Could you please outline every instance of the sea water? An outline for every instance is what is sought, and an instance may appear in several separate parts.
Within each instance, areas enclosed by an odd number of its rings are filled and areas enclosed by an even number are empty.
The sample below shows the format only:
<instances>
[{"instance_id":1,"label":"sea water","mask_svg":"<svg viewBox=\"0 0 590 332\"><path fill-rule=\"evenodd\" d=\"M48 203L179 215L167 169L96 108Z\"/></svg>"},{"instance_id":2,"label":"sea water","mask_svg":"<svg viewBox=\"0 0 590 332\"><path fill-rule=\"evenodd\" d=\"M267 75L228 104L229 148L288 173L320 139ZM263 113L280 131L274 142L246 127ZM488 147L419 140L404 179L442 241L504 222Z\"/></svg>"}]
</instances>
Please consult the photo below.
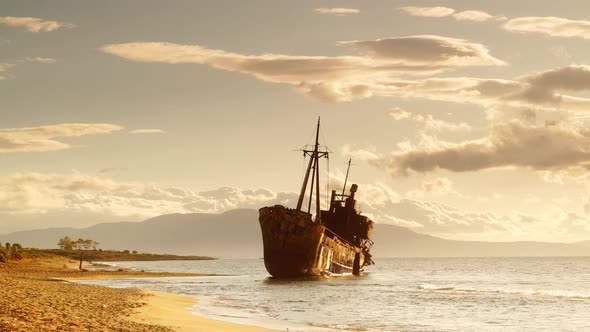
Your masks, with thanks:
<instances>
[{"instance_id":1,"label":"sea water","mask_svg":"<svg viewBox=\"0 0 590 332\"><path fill-rule=\"evenodd\" d=\"M376 259L376 265L368 267L362 276L311 280L277 280L270 277L266 271L262 260L173 261L161 262L122 262L118 264L127 268L150 271L188 272L217 274L216 276L167 278L145 278L81 281L85 283L117 287L134 287L195 296L196 304L190 309L199 315L220 320L292 331L324 331L329 330L352 331L590 331L590 257L568 258L436 258Z\"/></svg>"}]
</instances>

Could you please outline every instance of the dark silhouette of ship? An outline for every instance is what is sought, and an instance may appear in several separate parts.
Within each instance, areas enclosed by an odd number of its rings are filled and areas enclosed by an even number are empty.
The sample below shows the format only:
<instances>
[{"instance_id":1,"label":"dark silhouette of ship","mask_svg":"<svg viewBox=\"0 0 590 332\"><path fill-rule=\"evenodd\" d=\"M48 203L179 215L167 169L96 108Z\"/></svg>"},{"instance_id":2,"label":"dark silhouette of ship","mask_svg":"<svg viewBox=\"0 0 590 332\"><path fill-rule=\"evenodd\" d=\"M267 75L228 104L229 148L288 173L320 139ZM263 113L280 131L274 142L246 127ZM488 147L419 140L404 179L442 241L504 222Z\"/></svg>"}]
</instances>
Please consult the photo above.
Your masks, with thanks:
<instances>
[{"instance_id":1,"label":"dark silhouette of ship","mask_svg":"<svg viewBox=\"0 0 590 332\"><path fill-rule=\"evenodd\" d=\"M350 167L350 159L342 193L338 194L333 189L328 210L320 210L319 162L320 158L328 158L328 150L319 146L320 121L318 119L314 149L303 149L304 155L310 157L297 205L295 209L279 205L259 208L259 220L262 232L264 251L264 261L267 271L274 277L282 278L310 276L360 275L364 266L373 264L369 251L373 243L370 239L374 221L363 215L356 209L355 195L358 187L355 183L351 186L349 194L344 193ZM307 211L303 211L302 207L311 174L311 179ZM315 219L310 212L315 190Z\"/></svg>"}]
</instances>

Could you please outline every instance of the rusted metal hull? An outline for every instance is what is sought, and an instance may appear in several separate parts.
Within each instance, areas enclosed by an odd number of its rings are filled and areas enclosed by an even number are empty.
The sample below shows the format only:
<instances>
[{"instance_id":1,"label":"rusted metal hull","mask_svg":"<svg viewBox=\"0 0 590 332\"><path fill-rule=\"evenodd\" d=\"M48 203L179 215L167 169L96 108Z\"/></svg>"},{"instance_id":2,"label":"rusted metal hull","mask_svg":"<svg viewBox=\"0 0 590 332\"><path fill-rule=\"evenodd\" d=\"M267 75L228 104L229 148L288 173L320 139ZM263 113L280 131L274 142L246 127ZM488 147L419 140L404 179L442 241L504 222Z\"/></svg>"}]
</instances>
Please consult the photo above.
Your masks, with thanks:
<instances>
[{"instance_id":1,"label":"rusted metal hull","mask_svg":"<svg viewBox=\"0 0 590 332\"><path fill-rule=\"evenodd\" d=\"M360 269L365 265L365 256L362 250L341 239L325 227L313 222L311 214L277 205L270 207L264 207L259 210L259 220L262 232L264 251L264 260L266 269L272 276L281 278L292 277L315 276L347 275L360 273Z\"/></svg>"}]
</instances>

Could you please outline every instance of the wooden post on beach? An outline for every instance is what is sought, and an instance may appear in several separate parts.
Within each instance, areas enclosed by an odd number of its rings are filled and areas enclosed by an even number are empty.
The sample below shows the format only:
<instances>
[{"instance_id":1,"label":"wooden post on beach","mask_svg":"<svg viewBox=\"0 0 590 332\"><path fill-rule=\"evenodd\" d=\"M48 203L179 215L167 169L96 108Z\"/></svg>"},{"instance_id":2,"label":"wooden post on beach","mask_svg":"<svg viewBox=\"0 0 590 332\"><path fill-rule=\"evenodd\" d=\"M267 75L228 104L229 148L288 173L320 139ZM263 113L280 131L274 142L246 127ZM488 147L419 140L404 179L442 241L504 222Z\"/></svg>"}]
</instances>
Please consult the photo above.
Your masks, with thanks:
<instances>
[{"instance_id":1,"label":"wooden post on beach","mask_svg":"<svg viewBox=\"0 0 590 332\"><path fill-rule=\"evenodd\" d=\"M80 258L79 269L82 270L83 255L83 251L84 250L80 249Z\"/></svg>"}]
</instances>

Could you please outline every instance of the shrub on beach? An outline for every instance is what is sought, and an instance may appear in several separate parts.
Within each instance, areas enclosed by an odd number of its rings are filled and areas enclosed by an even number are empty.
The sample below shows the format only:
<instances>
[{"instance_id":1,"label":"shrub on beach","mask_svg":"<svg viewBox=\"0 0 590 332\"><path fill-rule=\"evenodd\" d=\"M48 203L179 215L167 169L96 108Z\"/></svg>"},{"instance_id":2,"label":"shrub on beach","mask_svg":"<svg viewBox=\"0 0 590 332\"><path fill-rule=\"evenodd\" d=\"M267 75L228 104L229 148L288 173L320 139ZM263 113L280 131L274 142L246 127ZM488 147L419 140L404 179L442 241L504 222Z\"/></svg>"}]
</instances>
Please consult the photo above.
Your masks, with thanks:
<instances>
[{"instance_id":1,"label":"shrub on beach","mask_svg":"<svg viewBox=\"0 0 590 332\"><path fill-rule=\"evenodd\" d=\"M5 263L9 260L20 260L24 258L22 251L21 253L22 247L19 243L12 244L6 243L6 248L0 246L0 263Z\"/></svg>"},{"instance_id":2,"label":"shrub on beach","mask_svg":"<svg viewBox=\"0 0 590 332\"><path fill-rule=\"evenodd\" d=\"M8 259L6 253L6 251L3 246L0 245L0 263L5 263Z\"/></svg>"}]
</instances>

